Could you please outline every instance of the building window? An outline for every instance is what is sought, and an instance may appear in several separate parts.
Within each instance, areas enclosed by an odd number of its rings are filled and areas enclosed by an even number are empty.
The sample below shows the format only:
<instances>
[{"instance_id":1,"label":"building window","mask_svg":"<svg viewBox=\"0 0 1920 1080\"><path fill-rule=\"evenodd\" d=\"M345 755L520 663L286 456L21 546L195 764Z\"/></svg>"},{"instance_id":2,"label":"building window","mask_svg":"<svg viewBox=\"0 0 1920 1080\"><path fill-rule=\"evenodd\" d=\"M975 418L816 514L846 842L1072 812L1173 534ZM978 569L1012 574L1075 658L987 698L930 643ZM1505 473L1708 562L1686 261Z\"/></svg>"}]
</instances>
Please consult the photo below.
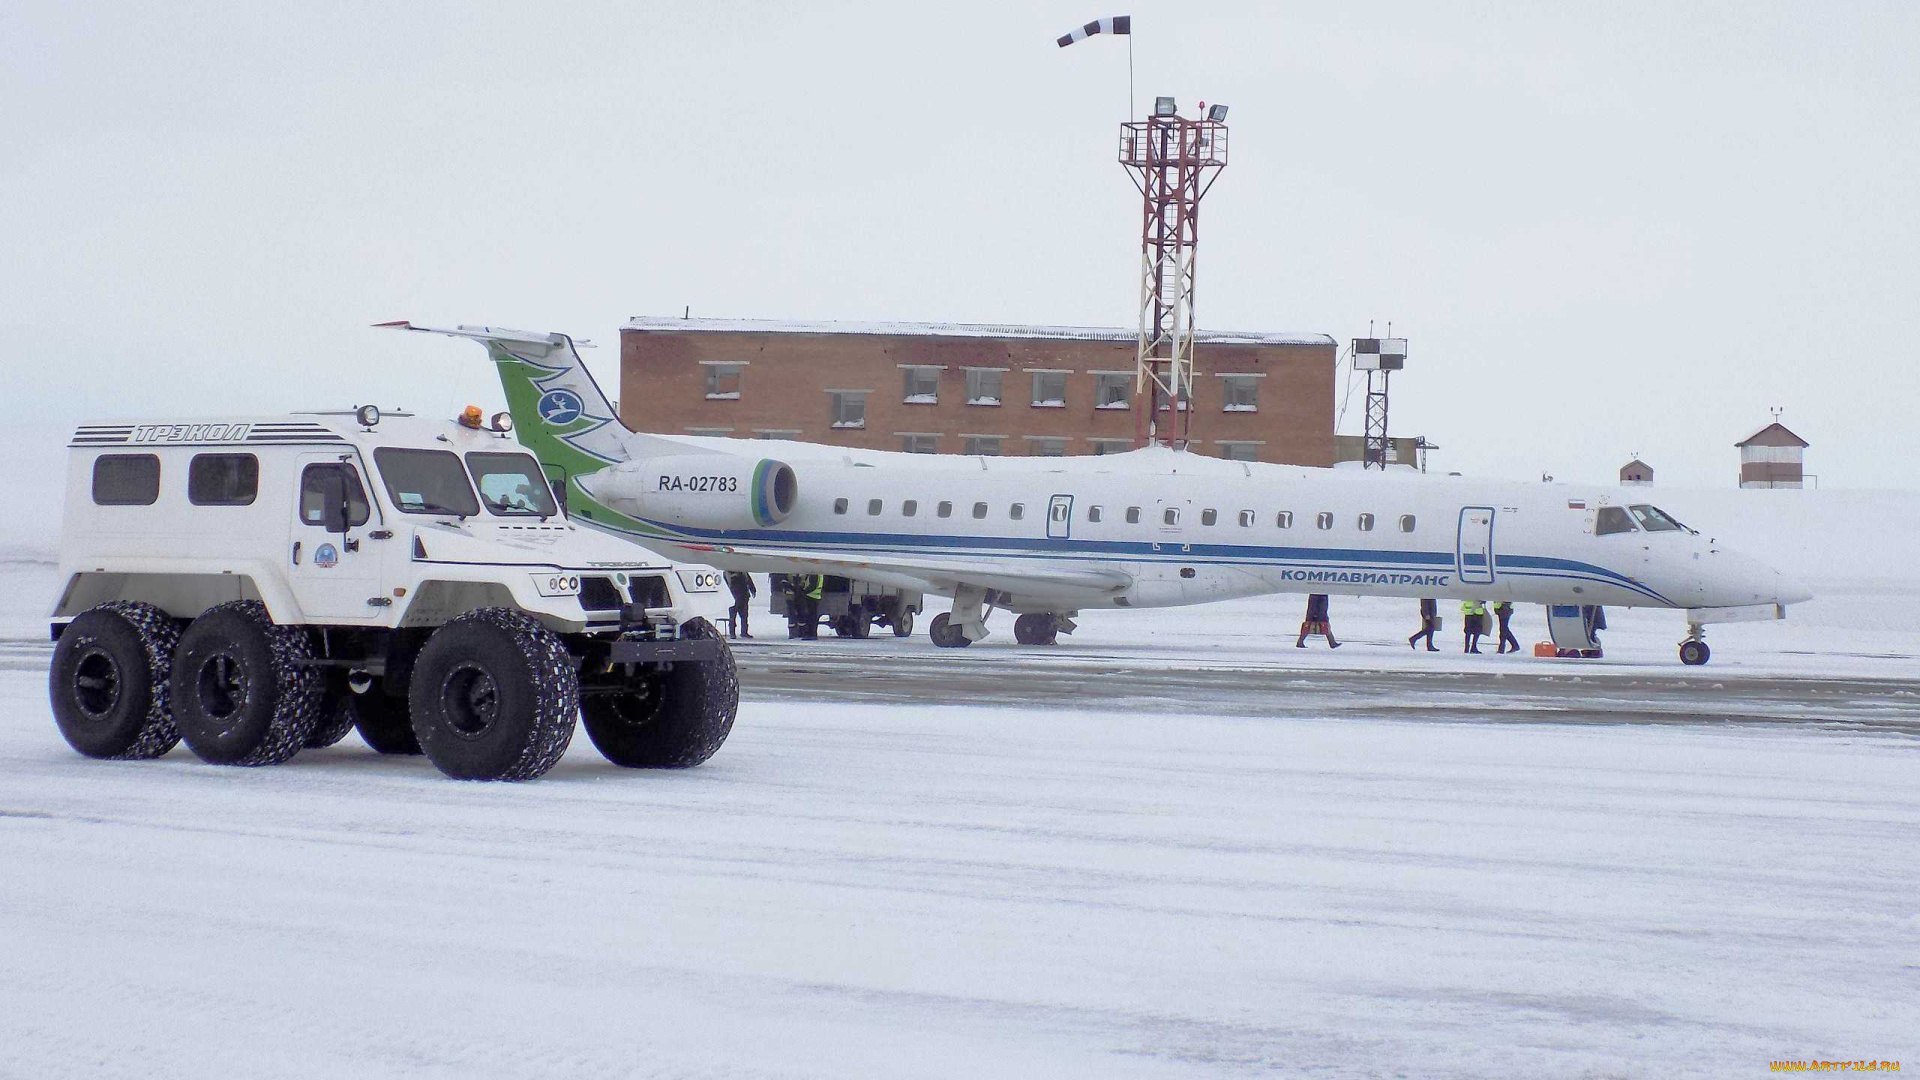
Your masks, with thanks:
<instances>
[{"instance_id":1,"label":"building window","mask_svg":"<svg viewBox=\"0 0 1920 1080\"><path fill-rule=\"evenodd\" d=\"M1021 520L1024 516L1024 505L1019 503L1012 503L1009 509L1009 517L1013 520Z\"/></svg>"},{"instance_id":2,"label":"building window","mask_svg":"<svg viewBox=\"0 0 1920 1080\"><path fill-rule=\"evenodd\" d=\"M1095 397L1097 409L1124 410L1129 407L1132 394L1132 377L1124 374L1108 373L1095 373Z\"/></svg>"},{"instance_id":3,"label":"building window","mask_svg":"<svg viewBox=\"0 0 1920 1080\"><path fill-rule=\"evenodd\" d=\"M197 454L190 461L188 491L190 503L194 505L250 505L256 499L259 471L258 459L253 454Z\"/></svg>"},{"instance_id":4,"label":"building window","mask_svg":"<svg viewBox=\"0 0 1920 1080\"><path fill-rule=\"evenodd\" d=\"M1222 459L1246 462L1253 462L1258 460L1258 450L1259 444L1255 442L1238 442L1222 441L1220 445Z\"/></svg>"},{"instance_id":5,"label":"building window","mask_svg":"<svg viewBox=\"0 0 1920 1080\"><path fill-rule=\"evenodd\" d=\"M1059 371L1034 371L1032 375L1032 399L1031 404L1035 407L1064 407L1066 403L1067 372Z\"/></svg>"},{"instance_id":6,"label":"building window","mask_svg":"<svg viewBox=\"0 0 1920 1080\"><path fill-rule=\"evenodd\" d=\"M917 500L904 500L901 507L902 516L907 517L912 517L917 515Z\"/></svg>"},{"instance_id":7,"label":"building window","mask_svg":"<svg viewBox=\"0 0 1920 1080\"><path fill-rule=\"evenodd\" d=\"M1028 437L1029 450L1030 456L1053 457L1062 457L1066 455L1068 439L1064 438L1048 437Z\"/></svg>"},{"instance_id":8,"label":"building window","mask_svg":"<svg viewBox=\"0 0 1920 1080\"><path fill-rule=\"evenodd\" d=\"M755 438L766 440L797 440L802 433L796 429L754 429Z\"/></svg>"},{"instance_id":9,"label":"building window","mask_svg":"<svg viewBox=\"0 0 1920 1080\"><path fill-rule=\"evenodd\" d=\"M937 436L929 433L903 433L901 437L901 448L903 452L914 454L937 454Z\"/></svg>"},{"instance_id":10,"label":"building window","mask_svg":"<svg viewBox=\"0 0 1920 1080\"><path fill-rule=\"evenodd\" d=\"M1212 508L1203 509L1201 521L1203 526L1214 526L1217 522L1218 515L1216 510Z\"/></svg>"},{"instance_id":11,"label":"building window","mask_svg":"<svg viewBox=\"0 0 1920 1080\"><path fill-rule=\"evenodd\" d=\"M833 506L833 513L837 515L843 515L848 512L849 504L848 499L844 498L835 498Z\"/></svg>"},{"instance_id":12,"label":"building window","mask_svg":"<svg viewBox=\"0 0 1920 1080\"><path fill-rule=\"evenodd\" d=\"M1316 524L1317 528L1324 531L1333 528L1334 516L1331 512L1320 512L1316 518Z\"/></svg>"},{"instance_id":13,"label":"building window","mask_svg":"<svg viewBox=\"0 0 1920 1080\"><path fill-rule=\"evenodd\" d=\"M903 402L907 404L937 404L937 386L940 369L936 367L903 367L904 387Z\"/></svg>"},{"instance_id":14,"label":"building window","mask_svg":"<svg viewBox=\"0 0 1920 1080\"><path fill-rule=\"evenodd\" d=\"M1003 371L996 369L970 368L966 370L966 383L967 405L997 406L1002 403L1002 383Z\"/></svg>"},{"instance_id":15,"label":"building window","mask_svg":"<svg viewBox=\"0 0 1920 1080\"><path fill-rule=\"evenodd\" d=\"M690 426L686 428L688 434L696 436L715 437L730 437L733 431L733 427L710 427Z\"/></svg>"},{"instance_id":16,"label":"building window","mask_svg":"<svg viewBox=\"0 0 1920 1080\"><path fill-rule=\"evenodd\" d=\"M985 502L977 502L973 505L972 514L973 518L978 519L983 519L987 516L988 506Z\"/></svg>"},{"instance_id":17,"label":"building window","mask_svg":"<svg viewBox=\"0 0 1920 1080\"><path fill-rule=\"evenodd\" d=\"M1399 528L1402 533L1411 533L1415 531L1416 523L1416 519L1415 515L1409 514L1399 516Z\"/></svg>"},{"instance_id":18,"label":"building window","mask_svg":"<svg viewBox=\"0 0 1920 1080\"><path fill-rule=\"evenodd\" d=\"M737 364L709 364L704 366L705 374L705 396L707 400L740 400L745 365Z\"/></svg>"},{"instance_id":19,"label":"building window","mask_svg":"<svg viewBox=\"0 0 1920 1080\"><path fill-rule=\"evenodd\" d=\"M870 499L867 505L867 512L869 516L877 516L881 514L883 506L882 499Z\"/></svg>"},{"instance_id":20,"label":"building window","mask_svg":"<svg viewBox=\"0 0 1920 1080\"><path fill-rule=\"evenodd\" d=\"M938 518L950 518L952 514L953 504L949 501L942 501L937 504L936 512Z\"/></svg>"},{"instance_id":21,"label":"building window","mask_svg":"<svg viewBox=\"0 0 1920 1080\"><path fill-rule=\"evenodd\" d=\"M1091 523L1099 523L1102 519L1102 507L1098 505L1089 505L1087 512L1087 520Z\"/></svg>"},{"instance_id":22,"label":"building window","mask_svg":"<svg viewBox=\"0 0 1920 1080\"><path fill-rule=\"evenodd\" d=\"M95 459L92 477L92 501L98 505L152 505L157 501L160 478L160 461L156 454L108 454Z\"/></svg>"},{"instance_id":23,"label":"building window","mask_svg":"<svg viewBox=\"0 0 1920 1080\"><path fill-rule=\"evenodd\" d=\"M1276 527L1282 529L1291 529L1293 522L1293 514L1289 511L1279 511L1276 516Z\"/></svg>"},{"instance_id":24,"label":"building window","mask_svg":"<svg viewBox=\"0 0 1920 1080\"><path fill-rule=\"evenodd\" d=\"M1125 515L1125 521L1129 524L1138 524L1141 519L1141 508L1137 506L1131 506L1127 508Z\"/></svg>"},{"instance_id":25,"label":"building window","mask_svg":"<svg viewBox=\"0 0 1920 1080\"><path fill-rule=\"evenodd\" d=\"M1248 528L1254 525L1256 515L1254 511L1250 510L1241 510L1238 515L1238 522L1241 528Z\"/></svg>"},{"instance_id":26,"label":"building window","mask_svg":"<svg viewBox=\"0 0 1920 1080\"><path fill-rule=\"evenodd\" d=\"M999 456L1001 452L1002 437L987 435L970 435L965 437L965 454L969 456Z\"/></svg>"},{"instance_id":27,"label":"building window","mask_svg":"<svg viewBox=\"0 0 1920 1080\"><path fill-rule=\"evenodd\" d=\"M1094 454L1101 455L1126 452L1132 449L1132 441L1128 439L1100 438L1092 438L1087 441L1092 445Z\"/></svg>"},{"instance_id":28,"label":"building window","mask_svg":"<svg viewBox=\"0 0 1920 1080\"><path fill-rule=\"evenodd\" d=\"M1180 514L1178 508L1166 508L1163 514L1163 523L1168 526L1175 526L1179 524Z\"/></svg>"},{"instance_id":29,"label":"building window","mask_svg":"<svg viewBox=\"0 0 1920 1080\"><path fill-rule=\"evenodd\" d=\"M1242 375L1226 375L1222 377L1224 405L1223 412L1257 412L1258 387L1261 380L1257 377Z\"/></svg>"},{"instance_id":30,"label":"building window","mask_svg":"<svg viewBox=\"0 0 1920 1080\"><path fill-rule=\"evenodd\" d=\"M865 424L868 391L829 391L832 407L831 418L831 426L836 429L851 429L864 428Z\"/></svg>"},{"instance_id":31,"label":"building window","mask_svg":"<svg viewBox=\"0 0 1920 1080\"><path fill-rule=\"evenodd\" d=\"M1375 521L1375 515L1371 513L1361 513L1358 517L1358 527L1360 531L1372 531Z\"/></svg>"}]
</instances>

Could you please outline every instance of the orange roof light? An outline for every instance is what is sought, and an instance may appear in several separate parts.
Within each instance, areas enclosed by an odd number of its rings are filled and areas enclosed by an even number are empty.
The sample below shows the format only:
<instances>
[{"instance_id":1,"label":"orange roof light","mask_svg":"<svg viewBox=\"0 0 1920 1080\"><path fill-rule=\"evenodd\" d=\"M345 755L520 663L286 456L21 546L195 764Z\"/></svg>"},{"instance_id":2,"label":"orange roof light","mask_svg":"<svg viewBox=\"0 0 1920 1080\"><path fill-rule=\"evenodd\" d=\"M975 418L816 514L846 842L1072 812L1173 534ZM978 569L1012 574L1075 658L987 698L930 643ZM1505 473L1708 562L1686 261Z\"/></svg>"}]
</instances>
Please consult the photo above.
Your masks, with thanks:
<instances>
[{"instance_id":1,"label":"orange roof light","mask_svg":"<svg viewBox=\"0 0 1920 1080\"><path fill-rule=\"evenodd\" d=\"M482 411L477 405L469 405L463 409L459 417L459 422L464 426L477 429L482 427L483 416Z\"/></svg>"}]
</instances>

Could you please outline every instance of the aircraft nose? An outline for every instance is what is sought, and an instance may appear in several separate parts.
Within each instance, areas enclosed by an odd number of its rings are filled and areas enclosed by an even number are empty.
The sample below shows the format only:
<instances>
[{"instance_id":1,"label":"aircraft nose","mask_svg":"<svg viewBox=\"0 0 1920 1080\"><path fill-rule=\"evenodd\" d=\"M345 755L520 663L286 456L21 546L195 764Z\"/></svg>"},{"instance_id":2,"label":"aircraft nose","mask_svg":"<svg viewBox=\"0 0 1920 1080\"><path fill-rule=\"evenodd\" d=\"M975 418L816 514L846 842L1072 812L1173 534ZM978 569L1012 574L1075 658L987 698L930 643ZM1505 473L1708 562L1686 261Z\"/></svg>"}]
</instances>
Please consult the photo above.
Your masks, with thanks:
<instances>
[{"instance_id":1,"label":"aircraft nose","mask_svg":"<svg viewBox=\"0 0 1920 1080\"><path fill-rule=\"evenodd\" d=\"M1804 603L1813 599L1811 591L1798 581L1776 571L1775 575L1775 602L1784 605Z\"/></svg>"}]
</instances>

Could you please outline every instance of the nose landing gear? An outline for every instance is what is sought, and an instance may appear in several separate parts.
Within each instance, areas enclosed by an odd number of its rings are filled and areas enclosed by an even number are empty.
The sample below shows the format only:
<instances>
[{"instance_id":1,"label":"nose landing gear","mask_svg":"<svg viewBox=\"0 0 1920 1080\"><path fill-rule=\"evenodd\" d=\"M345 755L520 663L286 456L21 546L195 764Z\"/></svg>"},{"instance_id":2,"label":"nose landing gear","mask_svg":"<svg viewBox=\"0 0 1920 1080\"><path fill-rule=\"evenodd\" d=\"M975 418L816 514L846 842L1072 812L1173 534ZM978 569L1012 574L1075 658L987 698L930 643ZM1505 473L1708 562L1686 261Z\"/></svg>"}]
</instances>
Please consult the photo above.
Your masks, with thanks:
<instances>
[{"instance_id":1,"label":"nose landing gear","mask_svg":"<svg viewBox=\"0 0 1920 1080\"><path fill-rule=\"evenodd\" d=\"M1690 622L1687 637L1679 644L1679 655L1683 664L1689 666L1698 666L1706 664L1711 656L1711 650L1704 638L1704 627L1700 624Z\"/></svg>"}]
</instances>

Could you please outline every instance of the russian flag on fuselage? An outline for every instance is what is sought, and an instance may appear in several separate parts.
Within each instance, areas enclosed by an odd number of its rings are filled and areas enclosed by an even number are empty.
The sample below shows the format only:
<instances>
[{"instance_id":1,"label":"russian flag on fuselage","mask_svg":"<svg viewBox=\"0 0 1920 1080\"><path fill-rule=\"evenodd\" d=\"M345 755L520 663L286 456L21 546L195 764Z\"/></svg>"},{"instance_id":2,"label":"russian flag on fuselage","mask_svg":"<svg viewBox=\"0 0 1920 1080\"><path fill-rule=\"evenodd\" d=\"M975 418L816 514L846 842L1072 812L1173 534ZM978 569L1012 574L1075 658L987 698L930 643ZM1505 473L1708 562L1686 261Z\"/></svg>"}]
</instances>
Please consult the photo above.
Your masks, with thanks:
<instances>
[{"instance_id":1,"label":"russian flag on fuselage","mask_svg":"<svg viewBox=\"0 0 1920 1080\"><path fill-rule=\"evenodd\" d=\"M1130 15L1104 18L1090 22L1057 39L1058 46L1065 47L1089 36L1102 33L1124 35L1130 35Z\"/></svg>"}]
</instances>

